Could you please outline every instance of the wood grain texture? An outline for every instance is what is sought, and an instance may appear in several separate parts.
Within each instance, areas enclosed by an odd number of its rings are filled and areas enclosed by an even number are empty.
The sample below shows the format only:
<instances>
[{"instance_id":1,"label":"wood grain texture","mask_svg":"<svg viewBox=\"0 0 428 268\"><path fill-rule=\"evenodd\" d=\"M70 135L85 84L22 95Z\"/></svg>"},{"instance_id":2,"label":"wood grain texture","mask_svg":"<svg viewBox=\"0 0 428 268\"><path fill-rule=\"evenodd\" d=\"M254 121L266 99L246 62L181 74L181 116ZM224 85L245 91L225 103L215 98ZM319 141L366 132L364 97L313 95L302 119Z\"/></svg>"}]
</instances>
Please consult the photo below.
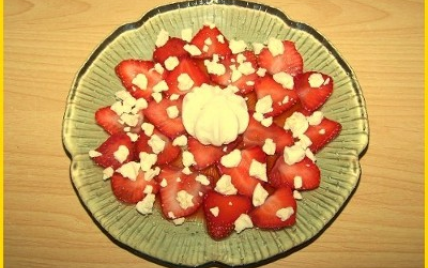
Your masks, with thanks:
<instances>
[{"instance_id":1,"label":"wood grain texture","mask_svg":"<svg viewBox=\"0 0 428 268\"><path fill-rule=\"evenodd\" d=\"M62 147L61 126L67 95L74 77L81 65L100 42L120 25L137 19L152 8L171 2L166 0L150 1L123 1L85 0L65 1L5 0L5 7L5 199L5 268L28 267L162 267L137 256L113 243L94 223L79 201L69 177L69 160ZM370 131L370 146L361 161L363 171L360 184L352 199L337 219L320 237L308 246L284 258L271 263L264 267L350 267L366 268L385 267L423 267L423 181L423 0L385 0L381 1L361 0L310 1L288 0L263 0L264 4L275 6L288 14L292 19L305 22L318 30L330 40L354 69L361 84L367 103Z\"/></svg>"}]
</instances>

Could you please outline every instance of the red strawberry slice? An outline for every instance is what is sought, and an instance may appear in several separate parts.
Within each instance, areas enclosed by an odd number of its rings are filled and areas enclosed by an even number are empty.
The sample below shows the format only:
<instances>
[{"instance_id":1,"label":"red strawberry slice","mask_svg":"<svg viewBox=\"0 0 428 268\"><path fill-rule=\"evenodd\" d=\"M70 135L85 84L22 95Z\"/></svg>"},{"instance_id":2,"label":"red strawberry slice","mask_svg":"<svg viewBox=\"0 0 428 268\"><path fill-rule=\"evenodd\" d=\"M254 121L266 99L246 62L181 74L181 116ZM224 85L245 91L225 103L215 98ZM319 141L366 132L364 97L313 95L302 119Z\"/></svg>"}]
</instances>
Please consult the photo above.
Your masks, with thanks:
<instances>
[{"instance_id":1,"label":"red strawberry slice","mask_svg":"<svg viewBox=\"0 0 428 268\"><path fill-rule=\"evenodd\" d=\"M277 160L281 155L282 154L277 154L272 156L268 155L267 160L267 174L270 174L270 172L275 164ZM267 183L266 187L270 186Z\"/></svg>"},{"instance_id":2,"label":"red strawberry slice","mask_svg":"<svg viewBox=\"0 0 428 268\"><path fill-rule=\"evenodd\" d=\"M274 122L278 125L283 127L286 121L294 112L298 112L303 114L306 116L310 115L310 113L303 108L300 102L301 101L297 99L297 102L290 108L286 111L279 115L274 118Z\"/></svg>"},{"instance_id":3,"label":"red strawberry slice","mask_svg":"<svg viewBox=\"0 0 428 268\"><path fill-rule=\"evenodd\" d=\"M166 79L169 89L167 92L168 95L176 94L181 95L185 94L191 90L194 87L202 85L204 83L208 83L210 82L209 78L205 72L199 68L198 63L192 59L188 58L183 58L175 69L170 72Z\"/></svg>"},{"instance_id":4,"label":"red strawberry slice","mask_svg":"<svg viewBox=\"0 0 428 268\"><path fill-rule=\"evenodd\" d=\"M172 37L161 47L156 47L153 54L153 60L162 64L164 64L165 60L169 58L170 57L177 57L179 60L190 55L189 54L185 49L184 51L184 46L187 45L185 41L179 38L173 37Z\"/></svg>"},{"instance_id":5,"label":"red strawberry slice","mask_svg":"<svg viewBox=\"0 0 428 268\"><path fill-rule=\"evenodd\" d=\"M255 188L260 182L263 186L263 182L255 177L249 175L250 166L253 160L253 159L261 163L266 163L266 155L259 146L251 147L241 150L241 157L242 155L241 161L237 167L233 167L229 168L223 166L221 163L218 165L220 173L230 175L232 183L237 190L239 194L250 197L252 197Z\"/></svg>"},{"instance_id":6,"label":"red strawberry slice","mask_svg":"<svg viewBox=\"0 0 428 268\"><path fill-rule=\"evenodd\" d=\"M201 143L196 139L192 137L188 137L188 150L193 154L195 159L196 165L192 166L197 170L202 170L217 162L222 156L232 151L241 141L240 137L235 141L225 146L205 145Z\"/></svg>"},{"instance_id":7,"label":"red strawberry slice","mask_svg":"<svg viewBox=\"0 0 428 268\"><path fill-rule=\"evenodd\" d=\"M210 74L208 72L207 67L204 62L206 60L204 59L197 59L193 58L193 60L199 68L204 74L204 76L210 78ZM205 83L209 84L213 84L212 83L211 81L209 81Z\"/></svg>"},{"instance_id":8,"label":"red strawberry slice","mask_svg":"<svg viewBox=\"0 0 428 268\"><path fill-rule=\"evenodd\" d=\"M252 220L254 225L262 229L272 229L276 230L293 225L296 221L296 214L297 206L296 201L293 196L291 189L287 187L282 187L277 190L267 198L265 202L261 206L254 209L249 214Z\"/></svg>"},{"instance_id":9,"label":"red strawberry slice","mask_svg":"<svg viewBox=\"0 0 428 268\"><path fill-rule=\"evenodd\" d=\"M211 190L206 196L203 207L208 231L209 235L214 239L218 240L224 238L228 236L233 232L234 228L234 222L238 219L241 214L247 214L252 207L250 199L246 197L237 195L233 196L225 196Z\"/></svg>"},{"instance_id":10,"label":"red strawberry slice","mask_svg":"<svg viewBox=\"0 0 428 268\"><path fill-rule=\"evenodd\" d=\"M201 143L196 139L189 137L188 140L188 149L194 156L196 164L194 167L198 170L204 169L218 161L225 153L223 152L222 147L210 145L205 145Z\"/></svg>"},{"instance_id":11,"label":"red strawberry slice","mask_svg":"<svg viewBox=\"0 0 428 268\"><path fill-rule=\"evenodd\" d=\"M255 82L259 78L256 72L258 68L257 59L256 55L251 51L245 51L241 54L246 58L242 63L242 65L236 61L240 58L239 54L233 54L223 59L218 62L226 67L226 73L220 76L212 74L211 77L212 81L223 86L231 85L235 86L239 89L241 94L244 95L253 91ZM254 72L248 74L240 72L240 70L245 70L250 64ZM233 76L232 75L233 72L238 72L242 75L238 80L232 81ZM232 70L231 66L233 65L235 70Z\"/></svg>"},{"instance_id":12,"label":"red strawberry slice","mask_svg":"<svg viewBox=\"0 0 428 268\"><path fill-rule=\"evenodd\" d=\"M124 126L120 123L119 122L120 118L118 114L109 108L111 107L109 106L101 108L95 112L95 119L98 125L100 125L105 131L111 135L118 133L123 133L124 131Z\"/></svg>"},{"instance_id":13,"label":"red strawberry slice","mask_svg":"<svg viewBox=\"0 0 428 268\"><path fill-rule=\"evenodd\" d=\"M215 54L224 57L232 53L231 52L228 41L217 27L205 26L199 30L196 34L191 41L191 45L192 44L198 47L202 54L194 57L197 58L211 58ZM205 45L209 49L205 51L204 49ZM221 35L223 37L217 37ZM206 41L210 39L212 41Z\"/></svg>"},{"instance_id":14,"label":"red strawberry slice","mask_svg":"<svg viewBox=\"0 0 428 268\"><path fill-rule=\"evenodd\" d=\"M131 161L134 157L134 145L129 136L123 133L118 133L111 136L95 150L102 155L97 157L92 158L95 163L102 167L106 168L111 167L115 169L119 168L122 164Z\"/></svg>"},{"instance_id":15,"label":"red strawberry slice","mask_svg":"<svg viewBox=\"0 0 428 268\"><path fill-rule=\"evenodd\" d=\"M299 190L309 190L317 188L320 184L320 170L316 164L313 161L306 157L301 161L292 165L289 165L285 162L283 157L279 157L269 175L269 183L274 187L278 188L287 186L295 190L297 186ZM296 176L300 176L299 180ZM300 185L300 181L301 179L301 188Z\"/></svg>"},{"instance_id":16,"label":"red strawberry slice","mask_svg":"<svg viewBox=\"0 0 428 268\"><path fill-rule=\"evenodd\" d=\"M185 129L183 124L181 115L182 107L182 98L175 100L171 100L167 98L163 98L159 103L152 101L149 103L147 108L143 110L147 120L151 122L158 130L171 139L173 139L185 132ZM168 109L176 109L174 108L168 108L176 106L179 112L178 117L170 118L168 114Z\"/></svg>"},{"instance_id":17,"label":"red strawberry slice","mask_svg":"<svg viewBox=\"0 0 428 268\"><path fill-rule=\"evenodd\" d=\"M100 125L105 131L111 135L118 133L123 133L125 132L124 128L128 125L120 123L120 116L109 107L109 106L98 109L95 114L95 119L98 125ZM141 125L144 119L143 111L141 111L137 114L138 118L138 122L136 126L130 128L129 132L135 133L137 134L141 132Z\"/></svg>"},{"instance_id":18,"label":"red strawberry slice","mask_svg":"<svg viewBox=\"0 0 428 268\"><path fill-rule=\"evenodd\" d=\"M217 184L216 183L216 182L220 176L219 172L216 165L212 165L207 168L203 170L197 171L201 174L208 176L212 178L213 178L213 185Z\"/></svg>"},{"instance_id":19,"label":"red strawberry slice","mask_svg":"<svg viewBox=\"0 0 428 268\"><path fill-rule=\"evenodd\" d=\"M284 53L274 56L273 55L268 48L263 48L260 53L258 58L259 66L266 69L269 74L275 74L281 72L285 72L293 76L302 73L303 67L303 59L302 57L296 48L293 42L284 40L282 43L284 48Z\"/></svg>"},{"instance_id":20,"label":"red strawberry slice","mask_svg":"<svg viewBox=\"0 0 428 268\"><path fill-rule=\"evenodd\" d=\"M296 219L297 205L292 193L291 189L287 187L283 187L278 189L271 195L266 199L265 203L251 211L249 215L252 220L254 225L262 229L272 229L276 230L281 229L285 227L291 226L295 223Z\"/></svg>"},{"instance_id":21,"label":"red strawberry slice","mask_svg":"<svg viewBox=\"0 0 428 268\"><path fill-rule=\"evenodd\" d=\"M249 124L246 130L243 134L243 140L245 146L257 146L262 147L265 143L266 139L272 139L276 146L275 153L282 153L285 146L291 146L294 142L291 132L280 127L274 123L268 127L263 126L260 122L256 121L251 114L250 117Z\"/></svg>"},{"instance_id":22,"label":"red strawberry slice","mask_svg":"<svg viewBox=\"0 0 428 268\"><path fill-rule=\"evenodd\" d=\"M331 95L333 91L333 82L332 78L327 75L315 72L306 72L295 77L295 89L303 107L310 112L314 111L320 108L327 100ZM310 80L313 81L313 88L311 85ZM319 78L322 77L322 79Z\"/></svg>"},{"instance_id":23,"label":"red strawberry slice","mask_svg":"<svg viewBox=\"0 0 428 268\"><path fill-rule=\"evenodd\" d=\"M153 92L153 87L161 81L165 79L167 75L167 71L166 70L161 74L157 72L154 68L154 62L150 61L136 60L132 59L128 59L123 61L117 65L115 70L118 77L120 78L123 85L131 95L135 98L144 98L149 101ZM140 83L135 82L139 80L133 80L139 75L147 80L147 84L145 89L139 87Z\"/></svg>"},{"instance_id":24,"label":"red strawberry slice","mask_svg":"<svg viewBox=\"0 0 428 268\"><path fill-rule=\"evenodd\" d=\"M161 165L168 164L173 161L177 158L181 151L180 147L173 146L171 140L156 129L152 134L157 136L165 142L165 146L163 151L157 154L157 160L156 164ZM139 138L136 142L135 147L135 151L137 158L141 152L145 152L149 154L153 153L152 147L149 144L149 140L152 138L147 136L143 133L141 133Z\"/></svg>"},{"instance_id":25,"label":"red strawberry slice","mask_svg":"<svg viewBox=\"0 0 428 268\"><path fill-rule=\"evenodd\" d=\"M342 128L341 124L337 122L324 117L319 125L310 125L305 133L305 134L312 142L311 146L309 147L312 152L315 153L319 151L323 148L330 142L338 136Z\"/></svg>"},{"instance_id":26,"label":"red strawberry slice","mask_svg":"<svg viewBox=\"0 0 428 268\"><path fill-rule=\"evenodd\" d=\"M258 100L257 95L254 91L251 92L245 95L245 98L247 106L248 111L255 111L255 106Z\"/></svg>"},{"instance_id":27,"label":"red strawberry slice","mask_svg":"<svg viewBox=\"0 0 428 268\"><path fill-rule=\"evenodd\" d=\"M125 203L133 204L137 203L143 199L147 195L144 191L148 185L152 187L152 193L155 194L159 191L159 187L155 179L150 179L148 182L145 178L145 172L140 170L138 175L135 181L125 177L119 173L114 173L111 179L111 185L113 193L117 199Z\"/></svg>"},{"instance_id":28,"label":"red strawberry slice","mask_svg":"<svg viewBox=\"0 0 428 268\"><path fill-rule=\"evenodd\" d=\"M211 189L212 179L209 177L206 178L210 181L209 185L204 185L196 180L198 173L192 173L189 175L184 174L180 169L164 168L158 176L157 180L161 185L165 183L166 187L161 187L160 192L160 198L162 210L165 217L169 219L174 219L191 215L197 211L203 201L203 195ZM161 181L165 180L165 182Z\"/></svg>"},{"instance_id":29,"label":"red strawberry slice","mask_svg":"<svg viewBox=\"0 0 428 268\"><path fill-rule=\"evenodd\" d=\"M272 105L273 111L265 114L265 117L272 116L277 116L289 109L297 102L298 98L295 90L286 89L280 84L275 81L272 76L266 74L266 76L256 81L255 86L255 91L259 100L266 96L270 95L272 99Z\"/></svg>"}]
</instances>

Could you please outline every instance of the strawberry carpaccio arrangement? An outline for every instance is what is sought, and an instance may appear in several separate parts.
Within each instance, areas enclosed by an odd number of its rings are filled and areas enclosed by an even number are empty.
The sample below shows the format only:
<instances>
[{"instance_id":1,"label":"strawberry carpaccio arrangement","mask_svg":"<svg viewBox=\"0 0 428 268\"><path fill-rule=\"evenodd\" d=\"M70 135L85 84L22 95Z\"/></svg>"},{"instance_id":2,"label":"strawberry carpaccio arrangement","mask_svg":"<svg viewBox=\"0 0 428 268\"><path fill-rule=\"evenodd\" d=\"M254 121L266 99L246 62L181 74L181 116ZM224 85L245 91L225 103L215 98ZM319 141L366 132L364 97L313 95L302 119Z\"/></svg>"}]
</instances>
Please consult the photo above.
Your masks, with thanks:
<instances>
[{"instance_id":1,"label":"strawberry carpaccio arrangement","mask_svg":"<svg viewBox=\"0 0 428 268\"><path fill-rule=\"evenodd\" d=\"M316 163L316 154L339 134L341 127L339 123L327 118L319 110L332 93L334 80L319 70L305 70L302 57L293 42L271 38L264 43L248 43L244 40L227 39L214 24L206 24L194 34L191 29L183 29L180 37L172 37L164 29L158 33L152 60L134 59L125 59L117 65L115 71L124 88L115 93L116 101L109 106L99 108L95 114L95 120L110 136L89 154L93 161L103 169L104 180L109 180L113 194L121 202L135 206L137 211L143 215L152 214L155 204L159 204L165 219L179 226L194 215L203 216L209 236L217 240L227 237L235 230L238 234L248 228L259 228L265 230L276 230L295 225L298 202L302 197L301 192L317 188L320 184L320 170Z\"/></svg>"}]
</instances>

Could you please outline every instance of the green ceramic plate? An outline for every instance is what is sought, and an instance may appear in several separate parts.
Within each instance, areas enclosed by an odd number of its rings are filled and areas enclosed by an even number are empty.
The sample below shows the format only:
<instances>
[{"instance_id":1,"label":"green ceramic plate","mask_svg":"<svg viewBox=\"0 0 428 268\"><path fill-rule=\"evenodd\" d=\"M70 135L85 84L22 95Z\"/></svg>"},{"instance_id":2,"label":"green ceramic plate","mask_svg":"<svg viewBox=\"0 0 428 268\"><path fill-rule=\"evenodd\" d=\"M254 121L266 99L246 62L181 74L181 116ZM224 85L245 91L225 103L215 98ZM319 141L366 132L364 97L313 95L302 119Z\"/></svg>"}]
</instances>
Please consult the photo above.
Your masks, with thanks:
<instances>
[{"instance_id":1,"label":"green ceramic plate","mask_svg":"<svg viewBox=\"0 0 428 268\"><path fill-rule=\"evenodd\" d=\"M138 21L122 26L107 38L92 54L77 75L69 94L63 124L63 142L72 160L71 167L72 181L82 202L99 225L118 243L133 252L165 265L197 266L218 263L234 266L269 261L286 255L313 240L335 217L348 200L357 186L361 171L358 158L368 145L368 124L364 98L357 80L352 70L335 49L322 35L308 25L292 21L279 10L260 4L241 1L221 0L216 1L199 0L172 4L153 9ZM319 70L333 77L335 82L334 93L322 109L325 115L340 122L344 128L339 137L316 156L322 173L322 184L317 190L303 193L303 200L298 202L297 223L293 227L278 231L246 230L239 235L235 233L227 239L217 242L210 239L201 220L186 221L182 226L176 226L162 218L157 209L152 216L140 216L134 206L126 206L117 201L111 191L109 183L102 180L102 169L94 165L88 156L88 150L96 148L108 137L94 121L94 112L99 108L113 103L115 92L123 89L114 72L114 68L122 59L129 58L151 59L153 48L158 33L163 27L173 36L180 36L181 29L191 27L195 32L207 21L214 22L227 38L243 39L249 42L263 42L270 37L293 40L303 56L305 70Z\"/></svg>"}]
</instances>

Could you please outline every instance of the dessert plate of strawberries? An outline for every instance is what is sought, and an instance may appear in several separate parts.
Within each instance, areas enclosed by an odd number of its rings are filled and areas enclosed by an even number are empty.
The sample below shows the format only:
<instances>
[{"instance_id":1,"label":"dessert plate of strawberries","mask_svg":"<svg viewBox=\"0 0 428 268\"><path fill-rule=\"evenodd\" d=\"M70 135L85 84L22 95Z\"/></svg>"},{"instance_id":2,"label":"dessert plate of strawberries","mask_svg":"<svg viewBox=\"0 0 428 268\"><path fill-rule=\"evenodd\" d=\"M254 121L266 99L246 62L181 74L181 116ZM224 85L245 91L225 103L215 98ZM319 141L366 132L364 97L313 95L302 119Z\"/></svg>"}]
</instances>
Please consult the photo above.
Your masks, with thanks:
<instances>
[{"instance_id":1,"label":"dessert plate of strawberries","mask_svg":"<svg viewBox=\"0 0 428 268\"><path fill-rule=\"evenodd\" d=\"M354 72L329 42L310 26L292 21L277 9L253 3L236 1L193 1L163 6L149 12L140 21L121 26L94 51L77 75L69 95L63 125L63 141L71 160L71 177L80 199L96 221L116 241L142 256L147 256L173 265L196 266L217 263L231 266L252 264L285 255L319 235L344 207L357 187L361 172L359 158L368 144L368 125L364 99Z\"/></svg>"}]
</instances>

